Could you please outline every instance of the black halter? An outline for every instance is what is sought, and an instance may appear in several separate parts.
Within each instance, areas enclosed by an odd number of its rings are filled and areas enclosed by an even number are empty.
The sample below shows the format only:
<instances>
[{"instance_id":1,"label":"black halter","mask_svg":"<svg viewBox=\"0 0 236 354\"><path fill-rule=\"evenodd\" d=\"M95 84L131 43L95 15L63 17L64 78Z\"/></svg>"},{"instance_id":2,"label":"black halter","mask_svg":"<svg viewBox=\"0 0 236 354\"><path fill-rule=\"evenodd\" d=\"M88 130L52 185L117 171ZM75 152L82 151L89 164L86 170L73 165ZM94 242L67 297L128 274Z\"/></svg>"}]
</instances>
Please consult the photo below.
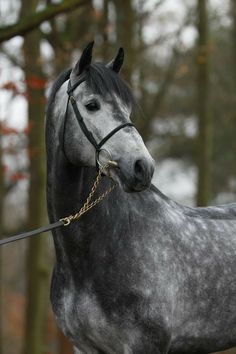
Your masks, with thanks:
<instances>
[{"instance_id":1,"label":"black halter","mask_svg":"<svg viewBox=\"0 0 236 354\"><path fill-rule=\"evenodd\" d=\"M128 126L134 126L134 124L130 122L125 123L120 125L115 128L109 133L98 143L94 137L92 132L88 129L81 115L72 92L83 82L87 79L84 76L79 79L77 83L72 86L70 80L69 80L67 89L68 99L67 105L64 122L63 123L63 140L62 145L64 151L64 138L65 122L68 110L69 101L71 103L73 110L82 131L90 143L94 146L95 150L95 154L96 166L98 169L99 155L99 154L103 145L116 133L123 128L127 127Z\"/></svg>"}]
</instances>

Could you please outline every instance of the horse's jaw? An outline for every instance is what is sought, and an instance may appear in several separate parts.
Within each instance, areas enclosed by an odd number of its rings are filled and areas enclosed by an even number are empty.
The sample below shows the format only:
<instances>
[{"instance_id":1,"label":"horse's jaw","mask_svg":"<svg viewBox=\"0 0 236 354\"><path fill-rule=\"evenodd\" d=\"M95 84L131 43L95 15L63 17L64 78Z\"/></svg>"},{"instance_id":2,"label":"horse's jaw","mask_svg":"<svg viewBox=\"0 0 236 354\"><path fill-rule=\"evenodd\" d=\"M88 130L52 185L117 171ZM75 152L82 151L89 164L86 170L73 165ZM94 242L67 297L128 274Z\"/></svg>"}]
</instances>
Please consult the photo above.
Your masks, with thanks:
<instances>
[{"instance_id":1,"label":"horse's jaw","mask_svg":"<svg viewBox=\"0 0 236 354\"><path fill-rule=\"evenodd\" d=\"M105 174L109 177L125 192L128 193L140 192L145 190L149 188L151 184L153 172L151 175L146 182L147 183L143 183L140 181L136 180L136 178L125 175L121 169L117 168L112 168L114 169L109 169L109 171Z\"/></svg>"}]
</instances>

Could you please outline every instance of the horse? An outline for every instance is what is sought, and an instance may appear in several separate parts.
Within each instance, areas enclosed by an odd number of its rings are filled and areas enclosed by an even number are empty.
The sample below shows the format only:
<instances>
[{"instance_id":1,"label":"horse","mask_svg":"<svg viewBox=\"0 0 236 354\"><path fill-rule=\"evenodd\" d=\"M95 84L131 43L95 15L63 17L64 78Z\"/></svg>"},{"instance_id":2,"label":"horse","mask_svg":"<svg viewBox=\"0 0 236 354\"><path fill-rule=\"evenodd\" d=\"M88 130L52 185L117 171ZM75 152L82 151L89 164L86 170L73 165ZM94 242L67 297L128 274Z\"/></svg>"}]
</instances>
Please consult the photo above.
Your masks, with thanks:
<instances>
[{"instance_id":1,"label":"horse","mask_svg":"<svg viewBox=\"0 0 236 354\"><path fill-rule=\"evenodd\" d=\"M47 199L49 219L53 222L64 216L79 211L90 190L101 162L101 154L104 160L111 160L116 163L103 171L103 177L97 191L98 195L103 193L110 185L111 178L116 184L115 189L99 204L87 213L77 222L53 231L56 259L51 286L51 303L58 325L73 344L75 353L88 354L151 354L208 353L225 349L236 345L236 203L214 207L192 208L181 205L163 195L151 182L154 169L154 162L137 130L129 120L136 105L131 89L121 77L120 72L125 57L122 47L108 64L92 61L93 42L84 49L74 68L65 70L54 83L49 96L46 121L47 178Z\"/></svg>"}]
</instances>

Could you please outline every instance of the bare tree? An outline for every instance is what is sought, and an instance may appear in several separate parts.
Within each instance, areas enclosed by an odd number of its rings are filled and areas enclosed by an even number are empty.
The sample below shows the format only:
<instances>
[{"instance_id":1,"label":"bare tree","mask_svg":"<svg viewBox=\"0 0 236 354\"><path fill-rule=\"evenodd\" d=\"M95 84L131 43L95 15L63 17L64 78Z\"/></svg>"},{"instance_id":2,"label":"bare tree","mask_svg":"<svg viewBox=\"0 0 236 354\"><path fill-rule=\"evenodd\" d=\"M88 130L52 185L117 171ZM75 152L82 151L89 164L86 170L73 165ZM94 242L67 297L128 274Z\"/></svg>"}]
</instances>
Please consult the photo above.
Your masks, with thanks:
<instances>
[{"instance_id":1,"label":"bare tree","mask_svg":"<svg viewBox=\"0 0 236 354\"><path fill-rule=\"evenodd\" d=\"M45 223L45 164L44 141L44 123L45 101L44 91L45 89L45 77L42 70L42 59L40 53L40 33L38 29L27 34L24 39L23 49L25 65L25 78L27 91L28 107L28 118L30 127L28 147L30 164L29 168L30 176L29 197L28 208L29 212L28 216L29 220L28 225L30 230L38 227ZM42 354L43 350L48 302L49 273L46 255L47 241L45 237L32 238L28 241L27 262L26 272L27 278L26 317L24 348L24 354ZM34 13L38 4L38 0L22 0L21 13Z\"/></svg>"},{"instance_id":2,"label":"bare tree","mask_svg":"<svg viewBox=\"0 0 236 354\"><path fill-rule=\"evenodd\" d=\"M6 26L0 27L0 43L4 41L8 40L13 37L19 35L23 36L34 29L39 27L42 22L49 20L58 15L64 13L74 10L80 6L90 2L89 0L67 0L60 3L48 5L45 9L37 12L32 13L25 17L23 12L21 19L14 24Z\"/></svg>"},{"instance_id":3,"label":"bare tree","mask_svg":"<svg viewBox=\"0 0 236 354\"><path fill-rule=\"evenodd\" d=\"M232 52L233 60L233 64L234 82L234 105L235 109L234 112L236 111L236 99L235 95L236 89L236 2L235 0L231 0L232 17L233 21L232 34L233 54ZM233 129L234 129L236 135L236 114L234 113L234 119L233 117L234 124L232 128ZM233 152L234 151L236 151L236 143L235 138L232 143ZM234 163L234 173L236 177L236 167ZM236 193L236 186L234 189L234 193Z\"/></svg>"},{"instance_id":4,"label":"bare tree","mask_svg":"<svg viewBox=\"0 0 236 354\"><path fill-rule=\"evenodd\" d=\"M3 232L3 209L4 189L4 180L3 171L2 150L2 133L1 124L0 127L0 239L1 239ZM3 299L2 286L0 286L0 354L3 354ZM2 259L3 251L1 247L0 248L0 284L3 284L3 276L2 263Z\"/></svg>"},{"instance_id":5,"label":"bare tree","mask_svg":"<svg viewBox=\"0 0 236 354\"><path fill-rule=\"evenodd\" d=\"M131 84L131 78L133 70L135 57L135 47L134 49L135 40L134 39L135 9L131 0L122 1L118 0L112 0L115 6L116 14L116 29L117 45L124 47L126 60L125 66L123 69L122 73L125 79Z\"/></svg>"},{"instance_id":6,"label":"bare tree","mask_svg":"<svg viewBox=\"0 0 236 354\"><path fill-rule=\"evenodd\" d=\"M197 84L197 101L198 123L199 134L198 143L198 181L197 204L199 206L207 205L210 199L211 193L211 167L212 145L212 123L209 101L209 46L208 23L207 0L198 0L197 13L198 11L198 29L199 37L198 42L197 65L198 69Z\"/></svg>"}]
</instances>

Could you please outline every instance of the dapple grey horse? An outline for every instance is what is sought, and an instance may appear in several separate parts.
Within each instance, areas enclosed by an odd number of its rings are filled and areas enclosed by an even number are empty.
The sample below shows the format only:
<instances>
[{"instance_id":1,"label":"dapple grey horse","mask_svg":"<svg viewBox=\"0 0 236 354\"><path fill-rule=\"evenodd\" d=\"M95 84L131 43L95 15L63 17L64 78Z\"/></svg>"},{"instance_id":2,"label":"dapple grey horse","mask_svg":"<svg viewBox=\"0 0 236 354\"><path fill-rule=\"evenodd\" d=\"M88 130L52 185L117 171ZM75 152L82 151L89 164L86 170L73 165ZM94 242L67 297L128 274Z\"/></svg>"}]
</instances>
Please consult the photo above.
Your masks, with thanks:
<instances>
[{"instance_id":1,"label":"dapple grey horse","mask_svg":"<svg viewBox=\"0 0 236 354\"><path fill-rule=\"evenodd\" d=\"M204 208L188 208L169 199L151 184L154 166L152 159L135 127L129 124L131 112L135 105L131 91L119 74L123 61L123 49L119 50L114 60L107 64L91 62L93 44L89 43L74 69L63 72L53 85L48 105L46 127L47 165L47 189L48 211L51 222L78 211L90 190L96 175L96 151L99 160L98 141L108 137L101 148L117 163L117 167L110 168L109 173L118 185L106 199L76 222L53 232L56 254L56 264L53 274L51 290L51 302L58 324L65 334L73 343L76 353L91 354L105 353L109 354L208 353L228 348L236 344L236 204ZM110 177L104 176L98 191L99 196L110 184ZM83 127L78 119L83 119Z\"/></svg>"}]
</instances>

